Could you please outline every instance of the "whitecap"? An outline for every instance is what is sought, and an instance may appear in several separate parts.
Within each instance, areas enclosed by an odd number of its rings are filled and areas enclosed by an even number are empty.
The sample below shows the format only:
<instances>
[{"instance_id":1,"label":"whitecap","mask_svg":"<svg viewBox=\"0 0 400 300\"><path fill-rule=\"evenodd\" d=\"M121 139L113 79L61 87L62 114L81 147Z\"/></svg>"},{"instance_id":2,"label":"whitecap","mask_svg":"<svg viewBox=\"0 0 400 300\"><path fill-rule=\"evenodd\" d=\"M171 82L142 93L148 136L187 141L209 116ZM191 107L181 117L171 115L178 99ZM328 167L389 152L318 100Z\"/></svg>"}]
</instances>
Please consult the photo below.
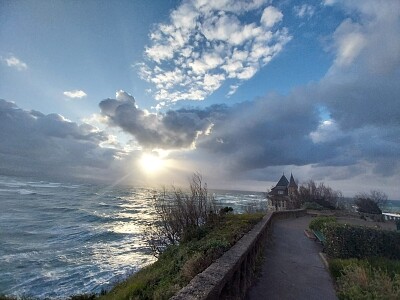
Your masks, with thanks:
<instances>
[{"instance_id":1,"label":"whitecap","mask_svg":"<svg viewBox=\"0 0 400 300\"><path fill-rule=\"evenodd\" d=\"M34 191L26 189L18 189L16 190L19 194L24 195L35 195L38 194Z\"/></svg>"}]
</instances>

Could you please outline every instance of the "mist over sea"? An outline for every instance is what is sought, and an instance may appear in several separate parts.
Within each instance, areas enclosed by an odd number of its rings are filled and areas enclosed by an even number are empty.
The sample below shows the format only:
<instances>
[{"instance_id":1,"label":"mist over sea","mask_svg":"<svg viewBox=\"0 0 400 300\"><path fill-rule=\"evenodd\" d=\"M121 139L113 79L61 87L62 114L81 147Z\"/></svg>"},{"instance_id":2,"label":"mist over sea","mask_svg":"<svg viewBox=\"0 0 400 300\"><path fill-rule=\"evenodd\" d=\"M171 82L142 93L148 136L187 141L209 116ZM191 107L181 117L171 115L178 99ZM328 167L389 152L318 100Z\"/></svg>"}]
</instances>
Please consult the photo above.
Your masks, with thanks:
<instances>
[{"instance_id":1,"label":"mist over sea","mask_svg":"<svg viewBox=\"0 0 400 300\"><path fill-rule=\"evenodd\" d=\"M0 176L0 294L61 299L73 294L99 292L103 289L108 289L117 282L155 260L146 247L143 235L144 226L153 220L154 214L151 204L157 191L152 189L135 187L107 186L41 181L23 178ZM266 206L263 193L251 192L214 191L215 197L220 206L232 206L236 212L242 212L249 206Z\"/></svg>"}]
</instances>

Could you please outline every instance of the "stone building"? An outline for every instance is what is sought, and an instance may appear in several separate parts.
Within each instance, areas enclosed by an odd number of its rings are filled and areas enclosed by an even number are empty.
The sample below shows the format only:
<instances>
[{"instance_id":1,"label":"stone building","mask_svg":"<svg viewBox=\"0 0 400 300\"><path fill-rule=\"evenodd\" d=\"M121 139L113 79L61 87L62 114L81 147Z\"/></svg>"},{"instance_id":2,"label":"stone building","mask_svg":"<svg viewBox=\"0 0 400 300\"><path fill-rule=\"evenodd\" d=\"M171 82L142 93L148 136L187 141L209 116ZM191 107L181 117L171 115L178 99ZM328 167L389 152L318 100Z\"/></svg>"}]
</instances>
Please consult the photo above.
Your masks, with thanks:
<instances>
[{"instance_id":1,"label":"stone building","mask_svg":"<svg viewBox=\"0 0 400 300\"><path fill-rule=\"evenodd\" d=\"M298 193L298 186L295 181L293 175L290 176L290 180L288 180L284 174L283 174L277 184L271 190L267 195L268 203L268 209L273 211L277 211L297 208L296 197Z\"/></svg>"}]
</instances>

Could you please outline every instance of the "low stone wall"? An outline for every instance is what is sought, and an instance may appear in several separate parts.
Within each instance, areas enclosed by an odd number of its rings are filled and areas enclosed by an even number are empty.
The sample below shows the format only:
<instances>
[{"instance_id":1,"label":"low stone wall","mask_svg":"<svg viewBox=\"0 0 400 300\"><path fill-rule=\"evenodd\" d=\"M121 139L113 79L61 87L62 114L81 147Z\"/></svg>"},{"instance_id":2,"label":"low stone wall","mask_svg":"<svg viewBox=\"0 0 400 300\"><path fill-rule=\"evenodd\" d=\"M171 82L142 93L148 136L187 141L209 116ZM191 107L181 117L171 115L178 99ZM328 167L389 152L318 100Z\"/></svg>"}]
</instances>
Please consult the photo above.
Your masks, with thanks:
<instances>
[{"instance_id":1,"label":"low stone wall","mask_svg":"<svg viewBox=\"0 0 400 300\"><path fill-rule=\"evenodd\" d=\"M193 278L187 286L183 288L171 299L178 300L183 299L187 300L198 299L206 300L217 299L243 299L254 278L254 273L258 256L263 250L265 241L268 237L268 233L274 220L302 216L306 214L306 210L292 210L290 211L283 211L267 213L261 221L248 233L239 240L231 249L226 252L205 270Z\"/></svg>"}]
</instances>

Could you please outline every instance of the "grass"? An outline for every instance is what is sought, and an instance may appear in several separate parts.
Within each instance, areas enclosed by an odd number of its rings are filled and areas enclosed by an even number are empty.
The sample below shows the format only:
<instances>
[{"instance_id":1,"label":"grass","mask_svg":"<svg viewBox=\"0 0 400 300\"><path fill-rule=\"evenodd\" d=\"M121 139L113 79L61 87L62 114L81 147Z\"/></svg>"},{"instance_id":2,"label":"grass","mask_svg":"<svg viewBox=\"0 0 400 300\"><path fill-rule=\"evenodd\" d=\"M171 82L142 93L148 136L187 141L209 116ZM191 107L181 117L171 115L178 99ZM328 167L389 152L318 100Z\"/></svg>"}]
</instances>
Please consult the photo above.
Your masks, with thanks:
<instances>
[{"instance_id":1,"label":"grass","mask_svg":"<svg viewBox=\"0 0 400 300\"><path fill-rule=\"evenodd\" d=\"M182 242L179 246L170 246L159 258L155 263L144 268L123 282L119 283L108 293L99 297L102 300L147 299L168 299L184 286L188 284L193 277L204 270L227 250L256 224L260 221L263 216L260 212L255 214L243 214L237 215L231 214L227 214L216 224L211 227L202 228L196 238Z\"/></svg>"},{"instance_id":2,"label":"grass","mask_svg":"<svg viewBox=\"0 0 400 300\"><path fill-rule=\"evenodd\" d=\"M329 261L329 265L331 273L337 284L337 290L339 299L400 299L400 261L387 259L379 258L359 259L333 259Z\"/></svg>"}]
</instances>

